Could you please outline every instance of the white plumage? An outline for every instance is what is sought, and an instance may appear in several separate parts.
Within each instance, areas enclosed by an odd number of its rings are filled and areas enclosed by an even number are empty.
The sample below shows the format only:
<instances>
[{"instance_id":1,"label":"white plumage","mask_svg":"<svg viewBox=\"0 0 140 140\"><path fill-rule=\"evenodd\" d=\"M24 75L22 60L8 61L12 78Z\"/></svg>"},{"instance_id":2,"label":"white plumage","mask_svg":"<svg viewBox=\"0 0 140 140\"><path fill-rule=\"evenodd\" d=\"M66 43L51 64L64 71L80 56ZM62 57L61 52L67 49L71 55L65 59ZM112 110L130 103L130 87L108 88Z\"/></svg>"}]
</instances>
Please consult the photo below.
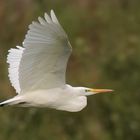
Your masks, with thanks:
<instances>
[{"instance_id":1,"label":"white plumage","mask_svg":"<svg viewBox=\"0 0 140 140\"><path fill-rule=\"evenodd\" d=\"M8 105L17 105L25 107L29 106L40 107L47 107L54 108L59 110L72 111L79 111L85 107L87 103L87 99L86 96L89 95L101 92L107 92L113 90L101 89L93 89L82 87L73 87L65 83L65 75L68 59L71 53L72 49L67 36L65 32L60 24L57 19L52 9L49 17L49 15L45 13L44 18L39 17L38 20L40 22L33 22L29 25L29 29L23 42L23 47L17 46L17 49L10 49L8 54L7 61L9 65L9 78L13 87L14 87L18 95L13 98L0 103L1 106Z\"/></svg>"},{"instance_id":2,"label":"white plumage","mask_svg":"<svg viewBox=\"0 0 140 140\"><path fill-rule=\"evenodd\" d=\"M20 89L19 78L19 71L18 73L19 69L20 62L24 48L19 46L17 46L17 49L13 49L13 48L8 51L9 53L7 59L7 63L9 63L9 69L8 67L9 74L9 78L13 87L14 87L17 93L20 93Z\"/></svg>"}]
</instances>

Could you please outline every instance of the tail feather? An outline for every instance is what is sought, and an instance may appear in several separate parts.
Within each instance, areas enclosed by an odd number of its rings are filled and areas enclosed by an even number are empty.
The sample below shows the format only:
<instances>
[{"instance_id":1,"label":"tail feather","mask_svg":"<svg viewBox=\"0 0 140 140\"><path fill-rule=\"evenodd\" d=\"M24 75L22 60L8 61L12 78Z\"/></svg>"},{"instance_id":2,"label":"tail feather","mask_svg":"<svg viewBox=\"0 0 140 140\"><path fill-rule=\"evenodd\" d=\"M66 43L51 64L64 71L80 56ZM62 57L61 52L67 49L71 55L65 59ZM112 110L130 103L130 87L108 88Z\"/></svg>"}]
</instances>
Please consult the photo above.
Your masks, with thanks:
<instances>
[{"instance_id":1,"label":"tail feather","mask_svg":"<svg viewBox=\"0 0 140 140\"><path fill-rule=\"evenodd\" d=\"M6 105L6 103L1 102L0 105L0 107L2 107Z\"/></svg>"},{"instance_id":2,"label":"tail feather","mask_svg":"<svg viewBox=\"0 0 140 140\"><path fill-rule=\"evenodd\" d=\"M16 97L9 99L0 103L0 107L11 105L15 105L21 102L20 98L17 98L17 95Z\"/></svg>"}]
</instances>

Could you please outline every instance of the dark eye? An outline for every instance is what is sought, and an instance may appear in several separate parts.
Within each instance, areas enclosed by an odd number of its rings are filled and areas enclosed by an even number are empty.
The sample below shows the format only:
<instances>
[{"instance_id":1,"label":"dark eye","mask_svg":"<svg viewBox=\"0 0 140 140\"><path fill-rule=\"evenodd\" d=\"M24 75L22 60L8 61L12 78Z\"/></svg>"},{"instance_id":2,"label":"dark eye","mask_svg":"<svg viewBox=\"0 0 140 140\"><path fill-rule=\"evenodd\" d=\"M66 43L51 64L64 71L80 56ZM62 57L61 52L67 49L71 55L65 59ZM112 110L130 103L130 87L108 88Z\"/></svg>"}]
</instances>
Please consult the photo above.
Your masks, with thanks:
<instances>
[{"instance_id":1,"label":"dark eye","mask_svg":"<svg viewBox=\"0 0 140 140\"><path fill-rule=\"evenodd\" d=\"M85 89L85 92L89 92L91 90Z\"/></svg>"}]
</instances>

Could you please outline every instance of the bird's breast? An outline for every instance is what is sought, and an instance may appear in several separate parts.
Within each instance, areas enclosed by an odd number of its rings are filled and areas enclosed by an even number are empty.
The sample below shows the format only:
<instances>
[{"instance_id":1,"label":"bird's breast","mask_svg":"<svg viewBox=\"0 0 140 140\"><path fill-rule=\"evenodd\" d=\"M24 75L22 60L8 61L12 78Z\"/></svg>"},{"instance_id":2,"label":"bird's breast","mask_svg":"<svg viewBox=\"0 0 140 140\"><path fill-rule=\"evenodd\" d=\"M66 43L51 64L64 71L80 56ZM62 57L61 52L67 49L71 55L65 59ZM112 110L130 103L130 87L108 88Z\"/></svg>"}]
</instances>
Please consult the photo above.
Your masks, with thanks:
<instances>
[{"instance_id":1,"label":"bird's breast","mask_svg":"<svg viewBox=\"0 0 140 140\"><path fill-rule=\"evenodd\" d=\"M65 103L65 102L69 102L67 101L71 100L72 96L66 93L63 92L65 91L55 89L53 90L42 90L34 91L24 94L23 95L24 98L26 102L30 103L30 105L38 107L56 107Z\"/></svg>"},{"instance_id":2,"label":"bird's breast","mask_svg":"<svg viewBox=\"0 0 140 140\"><path fill-rule=\"evenodd\" d=\"M40 107L45 107L54 108L58 110L62 110L66 111L75 112L79 111L85 107L87 103L87 100L85 96L75 96L75 95L65 91L65 89L52 89L50 90L42 90L34 91L27 93L23 95L24 99L24 101L28 103L29 106Z\"/></svg>"}]
</instances>

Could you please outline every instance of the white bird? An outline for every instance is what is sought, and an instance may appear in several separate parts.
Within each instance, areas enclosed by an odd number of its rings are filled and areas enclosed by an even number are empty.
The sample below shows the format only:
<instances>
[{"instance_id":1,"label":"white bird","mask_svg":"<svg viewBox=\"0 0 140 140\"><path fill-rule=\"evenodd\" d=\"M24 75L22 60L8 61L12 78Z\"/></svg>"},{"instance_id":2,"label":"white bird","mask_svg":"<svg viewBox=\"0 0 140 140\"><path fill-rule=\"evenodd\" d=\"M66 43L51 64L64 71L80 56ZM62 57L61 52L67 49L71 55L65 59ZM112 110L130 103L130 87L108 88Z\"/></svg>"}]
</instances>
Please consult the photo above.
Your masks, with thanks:
<instances>
[{"instance_id":1,"label":"white bird","mask_svg":"<svg viewBox=\"0 0 140 140\"><path fill-rule=\"evenodd\" d=\"M92 95L98 93L110 92L113 90L107 89L93 89L85 87L73 87L65 83L65 75L68 59L72 51L72 48L68 39L67 35L60 24L52 9L49 16L46 12L43 18L39 17L38 20L40 22L33 22L29 25L29 29L23 42L23 47L17 46L17 48L13 48L9 50L9 53L7 58L7 62L9 65L9 75L10 81L12 85L15 89L17 93L16 96L8 100L1 102L0 106L11 105L15 105L23 107L47 107L65 111L76 112L82 110L87 104L87 97L85 96Z\"/></svg>"}]
</instances>

